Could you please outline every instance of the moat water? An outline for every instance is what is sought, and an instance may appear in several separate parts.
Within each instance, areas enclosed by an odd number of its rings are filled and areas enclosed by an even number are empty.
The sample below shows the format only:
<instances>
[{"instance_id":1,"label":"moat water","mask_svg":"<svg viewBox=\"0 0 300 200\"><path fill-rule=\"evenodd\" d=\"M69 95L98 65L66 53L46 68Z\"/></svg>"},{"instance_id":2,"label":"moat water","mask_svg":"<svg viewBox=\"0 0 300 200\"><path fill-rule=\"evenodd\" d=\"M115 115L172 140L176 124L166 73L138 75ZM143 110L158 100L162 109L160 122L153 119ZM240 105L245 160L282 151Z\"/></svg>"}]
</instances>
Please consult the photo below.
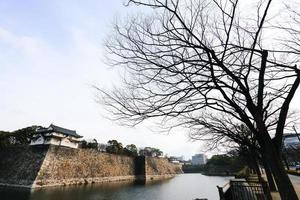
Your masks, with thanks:
<instances>
[{"instance_id":1,"label":"moat water","mask_svg":"<svg viewBox=\"0 0 300 200\"><path fill-rule=\"evenodd\" d=\"M232 177L221 177L205 176L201 174L181 174L171 179L159 182L144 185L140 184L126 183L122 182L116 183L96 184L80 186L76 186L56 187L46 188L30 191L22 189L0 188L0 199L3 200L192 200L198 198L206 198L209 200L215 200L219 199L217 188L216 185L223 186Z\"/></svg>"}]
</instances>

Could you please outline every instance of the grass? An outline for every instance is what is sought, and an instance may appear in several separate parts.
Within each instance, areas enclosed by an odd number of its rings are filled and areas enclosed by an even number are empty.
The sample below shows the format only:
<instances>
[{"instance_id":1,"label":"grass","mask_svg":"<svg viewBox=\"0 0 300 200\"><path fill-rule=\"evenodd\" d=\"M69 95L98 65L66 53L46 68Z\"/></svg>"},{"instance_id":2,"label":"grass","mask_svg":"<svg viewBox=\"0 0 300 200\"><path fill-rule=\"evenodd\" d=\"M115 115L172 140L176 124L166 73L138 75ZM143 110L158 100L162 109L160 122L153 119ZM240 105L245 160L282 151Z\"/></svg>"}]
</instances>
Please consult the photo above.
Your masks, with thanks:
<instances>
[{"instance_id":1,"label":"grass","mask_svg":"<svg viewBox=\"0 0 300 200\"><path fill-rule=\"evenodd\" d=\"M300 176L300 170L287 170L287 173L290 174Z\"/></svg>"}]
</instances>

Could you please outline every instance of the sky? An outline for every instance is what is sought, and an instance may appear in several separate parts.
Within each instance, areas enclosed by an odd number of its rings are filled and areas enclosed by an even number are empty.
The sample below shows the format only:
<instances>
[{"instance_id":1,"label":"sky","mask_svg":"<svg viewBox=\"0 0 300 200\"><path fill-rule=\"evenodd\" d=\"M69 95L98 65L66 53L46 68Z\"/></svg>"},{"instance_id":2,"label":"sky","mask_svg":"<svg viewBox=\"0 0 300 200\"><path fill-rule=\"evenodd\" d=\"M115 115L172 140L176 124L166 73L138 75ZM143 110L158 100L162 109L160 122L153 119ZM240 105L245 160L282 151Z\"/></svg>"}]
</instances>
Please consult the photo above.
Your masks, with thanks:
<instances>
[{"instance_id":1,"label":"sky","mask_svg":"<svg viewBox=\"0 0 300 200\"><path fill-rule=\"evenodd\" d=\"M56 125L75 130L86 139L96 138L99 142L104 143L111 139L116 139L125 145L134 143L139 147L151 146L159 148L170 156L184 156L187 160L194 154L203 152L204 149L199 141L191 142L183 130L177 129L168 135L153 131L151 127L144 124L134 128L123 127L107 119L107 115L102 106L96 102L96 92L91 85L96 85L102 88L108 88L119 82L120 78L118 71L106 65L103 56L103 41L109 36L116 18L122 18L135 12L144 12L141 8L132 8L124 7L123 0L88 0L84 1L74 0L28 0L24 1L16 0L0 0L0 116L0 130L11 131L33 125L48 126L52 123ZM300 99L298 91L294 100L295 103ZM292 104L297 107L296 103Z\"/></svg>"},{"instance_id":2,"label":"sky","mask_svg":"<svg viewBox=\"0 0 300 200\"><path fill-rule=\"evenodd\" d=\"M96 92L91 85L96 85L103 88L110 87L120 79L118 72L105 64L103 57L103 43L105 38L109 36L113 23L116 18L124 17L137 10L123 6L124 0L89 0L85 1L63 0L53 0L49 1L33 0L22 1L16 0L0 0L0 89L1 93L0 100L0 130L11 131L33 125L39 125L47 127L52 123L56 125L75 130L86 138L96 138L99 142L104 143L111 139L116 139L125 145L133 143L140 147L150 146L159 148L168 155L183 156L188 160L193 154L202 152L201 143L190 141L184 131L178 130L168 135L153 131L150 126L142 125L134 128L122 127L107 119L107 115L102 106L95 101Z\"/></svg>"}]
</instances>

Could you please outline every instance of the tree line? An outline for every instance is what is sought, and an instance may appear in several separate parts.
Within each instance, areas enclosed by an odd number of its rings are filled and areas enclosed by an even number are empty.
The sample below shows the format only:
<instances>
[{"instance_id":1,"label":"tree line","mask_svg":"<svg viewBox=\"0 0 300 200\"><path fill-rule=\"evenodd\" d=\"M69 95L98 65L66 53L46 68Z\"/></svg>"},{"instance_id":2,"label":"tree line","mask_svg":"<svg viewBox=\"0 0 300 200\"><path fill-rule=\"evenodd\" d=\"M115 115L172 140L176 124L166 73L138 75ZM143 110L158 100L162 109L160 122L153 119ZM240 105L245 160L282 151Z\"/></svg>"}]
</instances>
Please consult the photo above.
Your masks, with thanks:
<instances>
[{"instance_id":1,"label":"tree line","mask_svg":"<svg viewBox=\"0 0 300 200\"><path fill-rule=\"evenodd\" d=\"M26 127L24 128L9 132L10 131L0 131L0 149L12 145L28 145L30 142L32 137L35 133L35 131L39 128L43 128L40 126L33 125L33 126Z\"/></svg>"},{"instance_id":2,"label":"tree line","mask_svg":"<svg viewBox=\"0 0 300 200\"><path fill-rule=\"evenodd\" d=\"M160 149L151 147L146 147L138 149L136 145L135 144L131 144L127 145L124 147L122 143L117 141L118 140L109 140L105 146L103 150L107 152L108 153L123 155L132 156L136 156L140 155L141 156L145 156L158 157L163 155L163 153ZM86 143L84 140L82 144L82 148L99 149L99 144L95 143Z\"/></svg>"},{"instance_id":3,"label":"tree line","mask_svg":"<svg viewBox=\"0 0 300 200\"><path fill-rule=\"evenodd\" d=\"M138 149L136 145L132 144L126 145L124 148L122 143L117 141L118 140L109 140L104 146L102 150L100 151L105 151L109 153L123 155L132 156L136 156L140 155L145 156L158 157L163 155L163 153L160 149L152 147L146 147ZM10 132L6 131L0 131L0 149L6 148L6 147L14 145L29 145L33 136L36 132L36 130L44 127L40 126L33 125L25 128L19 129L15 131ZM79 147L83 148L94 149L99 150L99 145L97 141L90 143L85 140L82 140Z\"/></svg>"}]
</instances>

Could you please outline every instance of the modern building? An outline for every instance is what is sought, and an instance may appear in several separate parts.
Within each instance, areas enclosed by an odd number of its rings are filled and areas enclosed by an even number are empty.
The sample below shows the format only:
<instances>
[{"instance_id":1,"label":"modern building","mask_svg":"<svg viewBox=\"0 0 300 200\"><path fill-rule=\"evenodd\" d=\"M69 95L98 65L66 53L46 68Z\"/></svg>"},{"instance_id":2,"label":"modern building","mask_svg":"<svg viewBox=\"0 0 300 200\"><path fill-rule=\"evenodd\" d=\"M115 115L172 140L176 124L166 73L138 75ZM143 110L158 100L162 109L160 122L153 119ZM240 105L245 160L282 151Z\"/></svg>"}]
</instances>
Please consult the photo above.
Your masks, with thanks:
<instances>
[{"instance_id":1,"label":"modern building","mask_svg":"<svg viewBox=\"0 0 300 200\"><path fill-rule=\"evenodd\" d=\"M296 149L294 148L299 149L300 147L300 135L298 134L284 134L283 137L283 142L284 148L289 149L291 148Z\"/></svg>"},{"instance_id":2,"label":"modern building","mask_svg":"<svg viewBox=\"0 0 300 200\"><path fill-rule=\"evenodd\" d=\"M78 148L78 145L81 140L82 136L78 135L75 130L71 130L57 126L56 126L52 124L47 128L41 128L36 130L36 133L31 140L30 146L31 145L52 145L63 146L73 148Z\"/></svg>"},{"instance_id":3,"label":"modern building","mask_svg":"<svg viewBox=\"0 0 300 200\"><path fill-rule=\"evenodd\" d=\"M196 155L192 156L191 164L194 165L202 165L206 164L206 155L204 154L194 154Z\"/></svg>"},{"instance_id":4,"label":"modern building","mask_svg":"<svg viewBox=\"0 0 300 200\"><path fill-rule=\"evenodd\" d=\"M294 134L284 134L283 137L283 153L285 161L291 166L294 166L300 164L300 135L298 134L292 133Z\"/></svg>"}]
</instances>

